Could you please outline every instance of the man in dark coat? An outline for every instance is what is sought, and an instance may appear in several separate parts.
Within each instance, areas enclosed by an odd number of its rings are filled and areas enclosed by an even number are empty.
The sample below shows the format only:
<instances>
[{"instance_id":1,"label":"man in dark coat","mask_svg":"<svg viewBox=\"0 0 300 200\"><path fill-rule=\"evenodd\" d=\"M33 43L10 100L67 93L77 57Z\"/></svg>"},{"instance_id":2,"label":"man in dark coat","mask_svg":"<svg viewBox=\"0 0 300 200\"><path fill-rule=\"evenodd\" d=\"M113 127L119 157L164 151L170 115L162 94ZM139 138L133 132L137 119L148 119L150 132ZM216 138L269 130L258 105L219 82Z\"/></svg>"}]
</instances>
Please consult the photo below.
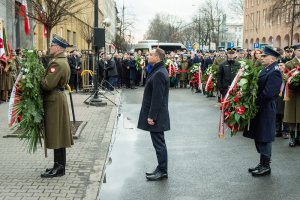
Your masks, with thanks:
<instances>
[{"instance_id":1,"label":"man in dark coat","mask_svg":"<svg viewBox=\"0 0 300 200\"><path fill-rule=\"evenodd\" d=\"M271 173L270 162L272 151L272 143L275 137L276 127L275 120L276 122L276 105L275 101L279 94L282 81L282 76L277 63L277 58L281 55L270 47L266 46L263 54L262 55L262 63L265 67L259 75L258 85L257 104L259 108L257 113L254 119L250 123L250 129L244 131L244 136L254 139L257 151L260 155L260 163L255 167L247 169L254 176L263 176L267 175Z\"/></svg>"},{"instance_id":2,"label":"man in dark coat","mask_svg":"<svg viewBox=\"0 0 300 200\"><path fill-rule=\"evenodd\" d=\"M167 171L168 167L167 149L164 136L164 131L170 130L170 121L168 107L169 85L169 79L168 72L164 66L164 62L165 54L163 50L159 48L150 51L148 62L152 65L151 70L147 78L145 86L143 99L138 124L138 128L146 131L150 131L152 142L156 152L158 163L158 165L154 171L146 174L147 180L154 181L163 179L168 177Z\"/></svg>"},{"instance_id":3,"label":"man in dark coat","mask_svg":"<svg viewBox=\"0 0 300 200\"><path fill-rule=\"evenodd\" d=\"M45 147L54 150L54 165L52 169L48 169L40 176L43 178L50 178L65 175L66 159L66 148L73 146L73 140L71 130L71 126L70 122L69 111L66 94L64 92L66 86L69 81L70 77L70 68L66 56L63 54L68 44L64 39L60 37L55 35L53 38L50 49L50 54L54 57L49 63L44 77L41 81L41 85L43 92L44 121L45 139Z\"/></svg>"},{"instance_id":4,"label":"man in dark coat","mask_svg":"<svg viewBox=\"0 0 300 200\"><path fill-rule=\"evenodd\" d=\"M227 59L221 63L219 64L219 68L217 74L217 86L222 98L224 98L228 90L240 67L240 63L237 61L236 60L236 49L234 48L228 48L227 51Z\"/></svg>"},{"instance_id":5,"label":"man in dark coat","mask_svg":"<svg viewBox=\"0 0 300 200\"><path fill-rule=\"evenodd\" d=\"M77 92L79 88L79 78L78 71L81 70L81 64L82 66L80 59L77 55L76 51L74 50L72 50L68 60L71 72L70 81L69 83L72 90L74 90L75 88L76 92Z\"/></svg>"}]
</instances>

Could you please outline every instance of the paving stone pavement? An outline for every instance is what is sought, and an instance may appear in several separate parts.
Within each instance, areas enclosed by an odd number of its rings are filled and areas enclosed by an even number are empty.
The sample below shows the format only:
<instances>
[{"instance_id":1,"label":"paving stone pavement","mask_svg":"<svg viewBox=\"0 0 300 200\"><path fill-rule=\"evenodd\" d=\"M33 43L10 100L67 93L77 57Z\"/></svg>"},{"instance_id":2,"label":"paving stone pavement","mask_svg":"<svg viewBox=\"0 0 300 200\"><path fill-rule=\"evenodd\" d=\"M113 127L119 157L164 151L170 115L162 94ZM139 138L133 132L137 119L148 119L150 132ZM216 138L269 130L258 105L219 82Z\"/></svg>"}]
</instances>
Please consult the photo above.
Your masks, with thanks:
<instances>
[{"instance_id":1,"label":"paving stone pavement","mask_svg":"<svg viewBox=\"0 0 300 200\"><path fill-rule=\"evenodd\" d=\"M41 172L53 165L53 150L48 150L48 157L45 159L43 147L39 147L36 153L32 154L28 153L24 143L17 138L2 138L13 131L7 127L7 117L8 103L4 103L0 104L0 200L93 200L97 199L98 192L103 178L102 173L110 146L111 136L114 130L118 112L118 106L114 106L111 102L103 99L108 105L104 107L100 107L88 106L82 102L89 96L82 94L73 94L74 107L77 121L86 121L87 123L79 138L74 141L75 145L67 149L67 158L66 175L62 177L47 179L40 178ZM115 92L114 95L108 93L105 95L119 105L120 94ZM72 117L70 108L70 117Z\"/></svg>"}]
</instances>

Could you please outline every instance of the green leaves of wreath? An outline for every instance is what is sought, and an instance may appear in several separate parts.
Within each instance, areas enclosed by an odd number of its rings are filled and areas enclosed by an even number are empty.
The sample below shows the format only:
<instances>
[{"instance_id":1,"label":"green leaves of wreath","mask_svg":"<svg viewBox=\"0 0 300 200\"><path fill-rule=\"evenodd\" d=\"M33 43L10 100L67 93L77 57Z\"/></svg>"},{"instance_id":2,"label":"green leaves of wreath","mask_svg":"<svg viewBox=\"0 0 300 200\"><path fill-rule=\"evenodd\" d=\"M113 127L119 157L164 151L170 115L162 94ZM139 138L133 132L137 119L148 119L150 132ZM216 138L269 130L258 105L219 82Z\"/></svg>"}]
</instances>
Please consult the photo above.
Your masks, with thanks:
<instances>
[{"instance_id":1,"label":"green leaves of wreath","mask_svg":"<svg viewBox=\"0 0 300 200\"><path fill-rule=\"evenodd\" d=\"M26 50L24 55L26 55L22 63L22 67L23 75L19 83L21 92L20 101L17 105L16 103L17 116L21 116L19 124L19 132L18 132L20 139L26 143L29 152L34 153L37 149L37 143L42 144L41 140L42 136L43 122L43 108L42 93L40 85L41 80L44 75L44 68L37 55L36 52L32 51Z\"/></svg>"}]
</instances>

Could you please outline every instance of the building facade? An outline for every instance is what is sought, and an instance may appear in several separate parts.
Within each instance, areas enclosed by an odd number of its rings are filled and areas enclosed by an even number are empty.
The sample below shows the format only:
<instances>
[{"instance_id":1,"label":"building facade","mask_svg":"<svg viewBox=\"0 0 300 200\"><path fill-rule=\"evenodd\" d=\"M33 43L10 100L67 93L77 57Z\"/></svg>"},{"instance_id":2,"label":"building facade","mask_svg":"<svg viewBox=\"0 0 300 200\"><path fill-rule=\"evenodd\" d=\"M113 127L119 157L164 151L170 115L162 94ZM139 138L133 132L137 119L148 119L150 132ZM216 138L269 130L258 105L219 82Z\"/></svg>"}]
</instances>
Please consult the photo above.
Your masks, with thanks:
<instances>
[{"instance_id":1,"label":"building facade","mask_svg":"<svg viewBox=\"0 0 300 200\"><path fill-rule=\"evenodd\" d=\"M250 49L259 48L262 44L282 48L288 45L292 45L296 44L300 42L300 34L299 19L296 19L293 34L293 40L291 41L292 6L283 14L275 17L271 17L270 14L272 12L271 8L274 4L274 0L244 0L244 20L243 43L243 47ZM299 6L295 7L297 13L299 10ZM299 5L300 1L296 0Z\"/></svg>"},{"instance_id":2,"label":"building facade","mask_svg":"<svg viewBox=\"0 0 300 200\"><path fill-rule=\"evenodd\" d=\"M0 0L0 17L4 22L4 26L12 49L21 48L33 49L34 48L38 50L47 50L49 46L45 37L43 24L29 18L30 26L30 35L27 36L24 31L24 18L18 15L18 8L17 4L19 4L20 0ZM93 34L94 20L94 0L87 0L84 9L79 13L74 16L68 16L66 20L60 23L52 29L50 35L55 33L65 38L75 49L85 50L92 49L92 43L88 44L82 32L82 29L87 29L87 27L91 30L91 34ZM111 23L109 27L106 27L106 40L107 44L111 44L114 40L116 35L117 17L117 12L115 0L99 0L98 15L98 27L104 27L103 22L105 18L109 18ZM30 1L27 1L28 5L28 9L30 9Z\"/></svg>"}]
</instances>

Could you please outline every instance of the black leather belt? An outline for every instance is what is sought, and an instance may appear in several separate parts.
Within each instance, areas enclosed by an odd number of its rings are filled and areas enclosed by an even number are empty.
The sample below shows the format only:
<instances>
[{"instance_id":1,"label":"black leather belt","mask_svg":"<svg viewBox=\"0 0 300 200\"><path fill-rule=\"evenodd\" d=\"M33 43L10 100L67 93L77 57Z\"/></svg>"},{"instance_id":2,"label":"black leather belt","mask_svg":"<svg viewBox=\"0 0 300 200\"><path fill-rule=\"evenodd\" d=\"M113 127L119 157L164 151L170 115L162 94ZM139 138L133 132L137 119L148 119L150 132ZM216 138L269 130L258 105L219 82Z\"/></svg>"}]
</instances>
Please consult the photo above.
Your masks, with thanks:
<instances>
[{"instance_id":1,"label":"black leather belt","mask_svg":"<svg viewBox=\"0 0 300 200\"><path fill-rule=\"evenodd\" d=\"M63 87L59 87L61 88L56 88L56 90L64 92L63 91L66 89Z\"/></svg>"}]
</instances>

